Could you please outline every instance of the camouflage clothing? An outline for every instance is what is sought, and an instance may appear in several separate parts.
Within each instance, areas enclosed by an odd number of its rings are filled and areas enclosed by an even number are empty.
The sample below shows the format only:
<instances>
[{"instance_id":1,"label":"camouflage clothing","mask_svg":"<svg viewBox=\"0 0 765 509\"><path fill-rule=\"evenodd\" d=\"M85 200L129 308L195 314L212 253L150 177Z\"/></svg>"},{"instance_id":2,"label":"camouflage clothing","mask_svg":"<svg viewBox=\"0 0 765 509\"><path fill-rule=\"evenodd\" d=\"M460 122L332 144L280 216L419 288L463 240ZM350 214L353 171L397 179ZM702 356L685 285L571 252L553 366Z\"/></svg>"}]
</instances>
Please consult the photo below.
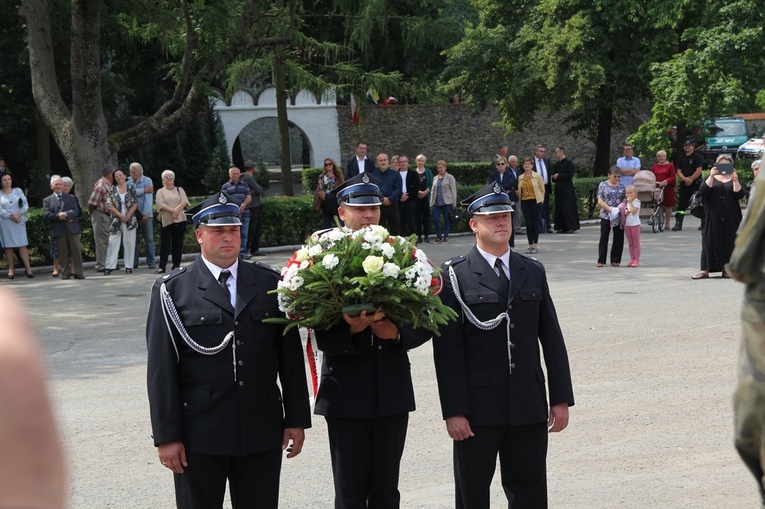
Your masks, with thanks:
<instances>
[{"instance_id":1,"label":"camouflage clothing","mask_svg":"<svg viewBox=\"0 0 765 509\"><path fill-rule=\"evenodd\" d=\"M765 281L763 277L763 263L762 244L765 231L761 222L765 213L765 200L759 195L756 200L750 199L744 220L736 244L737 255L742 255L731 260L730 268L732 276L747 283L744 302L742 308L742 338L739 355L738 368L738 383L734 395L735 431L735 445L740 456L757 480L761 501L761 507L765 509Z\"/></svg>"},{"instance_id":2,"label":"camouflage clothing","mask_svg":"<svg viewBox=\"0 0 765 509\"><path fill-rule=\"evenodd\" d=\"M751 284L747 291L742 310L742 329L743 335L739 354L738 373L738 383L734 396L735 428L735 443L739 454L758 482L763 507L765 507L765 426L765 285L760 285L760 289Z\"/></svg>"}]
</instances>

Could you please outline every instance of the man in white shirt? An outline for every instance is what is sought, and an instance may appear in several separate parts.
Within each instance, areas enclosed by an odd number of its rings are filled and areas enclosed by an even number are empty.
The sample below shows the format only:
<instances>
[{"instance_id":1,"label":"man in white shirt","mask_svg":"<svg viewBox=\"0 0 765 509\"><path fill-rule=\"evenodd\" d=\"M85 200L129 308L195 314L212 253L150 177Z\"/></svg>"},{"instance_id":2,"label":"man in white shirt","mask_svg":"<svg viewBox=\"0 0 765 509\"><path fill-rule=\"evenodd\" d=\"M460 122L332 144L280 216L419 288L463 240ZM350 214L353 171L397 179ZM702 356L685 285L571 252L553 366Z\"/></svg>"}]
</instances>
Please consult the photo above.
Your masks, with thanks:
<instances>
[{"instance_id":1,"label":"man in white shirt","mask_svg":"<svg viewBox=\"0 0 765 509\"><path fill-rule=\"evenodd\" d=\"M347 180L361 173L370 172L374 171L375 167L374 162L366 156L367 152L367 144L363 141L358 141L356 148L356 155L347 160L344 167L344 179Z\"/></svg>"},{"instance_id":2,"label":"man in white shirt","mask_svg":"<svg viewBox=\"0 0 765 509\"><path fill-rule=\"evenodd\" d=\"M540 224L539 233L553 233L552 227L550 223L550 197L553 191L552 182L550 175L551 165L550 161L546 156L546 147L543 145L537 145L534 151L534 170L542 176L545 187L545 195L540 216Z\"/></svg>"}]
</instances>

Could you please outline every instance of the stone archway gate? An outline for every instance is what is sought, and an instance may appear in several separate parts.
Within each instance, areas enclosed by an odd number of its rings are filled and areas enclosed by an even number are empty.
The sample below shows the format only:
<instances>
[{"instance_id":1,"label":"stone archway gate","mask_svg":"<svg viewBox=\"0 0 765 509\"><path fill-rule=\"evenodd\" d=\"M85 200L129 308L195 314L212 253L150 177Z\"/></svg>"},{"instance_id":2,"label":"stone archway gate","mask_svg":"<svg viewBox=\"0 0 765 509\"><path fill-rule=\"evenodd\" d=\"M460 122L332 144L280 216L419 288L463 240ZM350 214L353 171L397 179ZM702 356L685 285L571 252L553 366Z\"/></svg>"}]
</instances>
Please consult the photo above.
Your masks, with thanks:
<instances>
[{"instance_id":1,"label":"stone archway gate","mask_svg":"<svg viewBox=\"0 0 765 509\"><path fill-rule=\"evenodd\" d=\"M303 131L308 141L310 156L310 166L321 167L324 158L330 157L342 164L336 102L335 95L331 94L319 101L310 92L302 91L295 97L294 104L287 103L288 120ZM244 90L237 91L232 98L230 105L217 99L213 108L220 116L226 139L229 156L231 157L234 144L238 136L247 125L254 121L262 118L277 117L275 87L267 87L256 97Z\"/></svg>"}]
</instances>

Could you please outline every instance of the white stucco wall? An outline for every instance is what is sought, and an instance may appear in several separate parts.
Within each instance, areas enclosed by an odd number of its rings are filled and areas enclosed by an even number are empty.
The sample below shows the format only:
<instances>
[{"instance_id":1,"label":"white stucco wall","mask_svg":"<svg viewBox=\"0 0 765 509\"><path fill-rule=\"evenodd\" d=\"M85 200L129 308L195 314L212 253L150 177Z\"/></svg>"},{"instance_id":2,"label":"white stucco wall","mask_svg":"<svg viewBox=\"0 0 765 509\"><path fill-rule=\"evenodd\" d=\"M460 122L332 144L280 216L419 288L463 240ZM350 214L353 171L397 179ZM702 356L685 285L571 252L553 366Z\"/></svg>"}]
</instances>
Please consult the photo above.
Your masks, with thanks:
<instances>
[{"instance_id":1,"label":"white stucco wall","mask_svg":"<svg viewBox=\"0 0 765 509\"><path fill-rule=\"evenodd\" d=\"M321 167L324 158L330 157L340 162L341 155L337 113L335 96L331 94L318 104L312 94L301 91L296 98L295 105L287 105L288 120L304 132L309 144L311 167ZM216 101L214 108L220 115L230 156L235 141L243 129L252 122L262 118L277 117L275 94L275 90L272 86L261 93L256 106L252 95L245 91L237 91L232 98L230 107L221 101Z\"/></svg>"}]
</instances>

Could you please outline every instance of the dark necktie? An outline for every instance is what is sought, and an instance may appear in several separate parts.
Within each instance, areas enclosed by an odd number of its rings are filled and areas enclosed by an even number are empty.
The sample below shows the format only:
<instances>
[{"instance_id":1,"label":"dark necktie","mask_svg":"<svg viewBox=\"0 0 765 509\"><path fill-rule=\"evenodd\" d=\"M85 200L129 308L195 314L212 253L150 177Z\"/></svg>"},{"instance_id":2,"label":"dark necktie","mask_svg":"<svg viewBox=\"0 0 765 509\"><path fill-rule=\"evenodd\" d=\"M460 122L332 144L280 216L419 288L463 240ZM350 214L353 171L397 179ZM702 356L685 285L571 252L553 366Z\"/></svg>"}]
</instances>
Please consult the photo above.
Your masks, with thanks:
<instances>
[{"instance_id":1,"label":"dark necktie","mask_svg":"<svg viewBox=\"0 0 765 509\"><path fill-rule=\"evenodd\" d=\"M509 294L510 286L510 281L505 272L503 268L503 263L500 258L496 258L494 266L499 271L499 277L505 297Z\"/></svg>"},{"instance_id":2,"label":"dark necktie","mask_svg":"<svg viewBox=\"0 0 765 509\"><path fill-rule=\"evenodd\" d=\"M59 211L63 211L63 205L62 196L63 195L59 194L57 196Z\"/></svg>"},{"instance_id":3,"label":"dark necktie","mask_svg":"<svg viewBox=\"0 0 765 509\"><path fill-rule=\"evenodd\" d=\"M227 284L227 280L231 274L229 270L223 270L219 275L218 279L219 283L225 294L229 303L230 303L231 299L231 294Z\"/></svg>"}]
</instances>

